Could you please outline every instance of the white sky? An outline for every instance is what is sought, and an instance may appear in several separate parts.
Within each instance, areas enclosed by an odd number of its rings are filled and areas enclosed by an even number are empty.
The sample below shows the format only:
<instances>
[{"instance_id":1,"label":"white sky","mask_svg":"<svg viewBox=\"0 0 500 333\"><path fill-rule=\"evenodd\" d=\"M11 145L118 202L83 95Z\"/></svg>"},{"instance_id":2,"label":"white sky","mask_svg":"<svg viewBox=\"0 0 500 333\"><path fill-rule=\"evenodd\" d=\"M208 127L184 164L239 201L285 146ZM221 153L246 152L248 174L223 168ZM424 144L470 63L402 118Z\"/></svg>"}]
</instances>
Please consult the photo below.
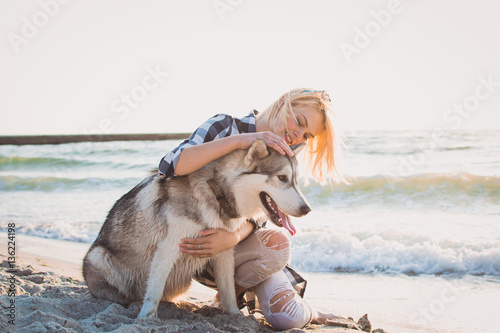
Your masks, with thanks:
<instances>
[{"instance_id":1,"label":"white sky","mask_svg":"<svg viewBox=\"0 0 500 333\"><path fill-rule=\"evenodd\" d=\"M33 134L134 133L190 132L212 115L223 112L242 117L253 108L262 110L287 90L297 87L325 88L331 95L340 125L346 130L377 129L423 129L448 128L471 129L500 128L500 82L500 26L500 3L496 1L417 0L363 1L268 1L262 0L124 1L74 0L55 6L57 0L21 1L0 0L0 135ZM370 43L347 61L340 47L343 42L355 46L356 31L368 29L372 35ZM378 24L372 13L390 8L397 8L387 25L376 31ZM148 78L148 68L170 73L158 83ZM120 101L122 95L130 95L133 90L138 101L133 109ZM446 113L453 105L464 103L470 111ZM213 4L227 4L232 10L219 14ZM480 76L495 82L489 89L479 80ZM31 24L40 25L35 31L29 28ZM150 90L142 88L144 78Z\"/></svg>"}]
</instances>

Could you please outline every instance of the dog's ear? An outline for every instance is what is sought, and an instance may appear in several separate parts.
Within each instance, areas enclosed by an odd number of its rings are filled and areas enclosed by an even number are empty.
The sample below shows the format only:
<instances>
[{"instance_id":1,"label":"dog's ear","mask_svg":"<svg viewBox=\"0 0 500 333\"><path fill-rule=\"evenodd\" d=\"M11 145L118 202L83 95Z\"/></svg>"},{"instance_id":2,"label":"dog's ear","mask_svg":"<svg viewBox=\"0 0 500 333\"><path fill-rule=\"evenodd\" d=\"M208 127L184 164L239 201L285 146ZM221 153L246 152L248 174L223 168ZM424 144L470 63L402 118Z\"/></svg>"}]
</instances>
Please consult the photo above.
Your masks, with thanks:
<instances>
[{"instance_id":1,"label":"dog's ear","mask_svg":"<svg viewBox=\"0 0 500 333\"><path fill-rule=\"evenodd\" d=\"M299 153L305 148L306 144L307 143L301 143L299 144L290 146L290 147L294 153L294 155L297 155Z\"/></svg>"},{"instance_id":2,"label":"dog's ear","mask_svg":"<svg viewBox=\"0 0 500 333\"><path fill-rule=\"evenodd\" d=\"M245 157L244 162L246 166L247 166L251 165L254 160L257 160L262 159L269 155L269 152L266 144L263 140L257 139L251 146L248 151Z\"/></svg>"}]
</instances>

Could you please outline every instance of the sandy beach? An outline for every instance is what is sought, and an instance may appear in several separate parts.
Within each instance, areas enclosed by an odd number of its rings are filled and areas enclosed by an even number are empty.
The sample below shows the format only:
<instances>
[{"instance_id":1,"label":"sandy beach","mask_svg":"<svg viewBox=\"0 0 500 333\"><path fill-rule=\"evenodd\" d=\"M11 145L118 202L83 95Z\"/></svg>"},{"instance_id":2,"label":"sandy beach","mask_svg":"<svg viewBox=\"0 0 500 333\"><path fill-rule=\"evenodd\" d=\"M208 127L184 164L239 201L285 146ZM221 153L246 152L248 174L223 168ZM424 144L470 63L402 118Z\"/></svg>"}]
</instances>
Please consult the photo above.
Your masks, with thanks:
<instances>
[{"instance_id":1,"label":"sandy beach","mask_svg":"<svg viewBox=\"0 0 500 333\"><path fill-rule=\"evenodd\" d=\"M140 304L133 304L127 308L107 301L94 299L89 293L81 274L81 261L87 250L88 244L46 239L24 235L16 235L16 267L9 266L7 251L7 234L1 232L0 245L1 277L2 281L0 297L3 313L0 323L1 330L5 332L103 332L111 331L126 332L274 332L262 317L246 316L229 316L208 306L216 293L194 282L181 304L161 303L158 312L158 319L141 320L135 319L140 310ZM338 326L310 325L302 329L287 330L289 332L358 332L360 331ZM14 293L11 285L15 285Z\"/></svg>"}]
</instances>

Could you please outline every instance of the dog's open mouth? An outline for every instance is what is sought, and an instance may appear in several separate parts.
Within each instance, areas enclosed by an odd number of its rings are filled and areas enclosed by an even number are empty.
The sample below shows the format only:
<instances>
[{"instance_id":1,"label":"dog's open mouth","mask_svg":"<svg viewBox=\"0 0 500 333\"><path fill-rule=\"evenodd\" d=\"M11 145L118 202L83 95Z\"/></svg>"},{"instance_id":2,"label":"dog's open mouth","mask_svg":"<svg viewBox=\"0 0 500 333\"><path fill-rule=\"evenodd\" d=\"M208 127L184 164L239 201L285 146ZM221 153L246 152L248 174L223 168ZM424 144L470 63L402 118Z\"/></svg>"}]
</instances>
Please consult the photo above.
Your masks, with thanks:
<instances>
[{"instance_id":1,"label":"dog's open mouth","mask_svg":"<svg viewBox=\"0 0 500 333\"><path fill-rule=\"evenodd\" d=\"M265 192L261 192L260 195L261 200L268 213L268 215L273 223L279 227L283 227L290 232L292 236L297 232L290 220L290 217L281 210L273 199Z\"/></svg>"}]
</instances>

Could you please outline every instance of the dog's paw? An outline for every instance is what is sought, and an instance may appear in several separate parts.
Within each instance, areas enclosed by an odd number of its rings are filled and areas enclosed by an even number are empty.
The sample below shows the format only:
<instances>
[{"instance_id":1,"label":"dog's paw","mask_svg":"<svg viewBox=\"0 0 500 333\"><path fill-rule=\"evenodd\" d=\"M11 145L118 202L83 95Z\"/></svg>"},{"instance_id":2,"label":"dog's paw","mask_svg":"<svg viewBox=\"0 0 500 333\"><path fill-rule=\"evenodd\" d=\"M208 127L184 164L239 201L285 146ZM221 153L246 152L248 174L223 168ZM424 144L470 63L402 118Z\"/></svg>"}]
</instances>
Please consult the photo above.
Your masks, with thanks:
<instances>
[{"instance_id":1,"label":"dog's paw","mask_svg":"<svg viewBox=\"0 0 500 333\"><path fill-rule=\"evenodd\" d=\"M127 308L129 310L135 314L137 315L140 311L142 307L142 302L138 301L136 302L130 303Z\"/></svg>"},{"instance_id":2,"label":"dog's paw","mask_svg":"<svg viewBox=\"0 0 500 333\"><path fill-rule=\"evenodd\" d=\"M230 309L223 311L227 314L231 316L240 315L244 316L243 315L240 310L237 307L235 308Z\"/></svg>"},{"instance_id":3,"label":"dog's paw","mask_svg":"<svg viewBox=\"0 0 500 333\"><path fill-rule=\"evenodd\" d=\"M138 318L156 318L157 316L157 307L153 305L155 304L149 303L144 303L140 312L138 316Z\"/></svg>"}]
</instances>

